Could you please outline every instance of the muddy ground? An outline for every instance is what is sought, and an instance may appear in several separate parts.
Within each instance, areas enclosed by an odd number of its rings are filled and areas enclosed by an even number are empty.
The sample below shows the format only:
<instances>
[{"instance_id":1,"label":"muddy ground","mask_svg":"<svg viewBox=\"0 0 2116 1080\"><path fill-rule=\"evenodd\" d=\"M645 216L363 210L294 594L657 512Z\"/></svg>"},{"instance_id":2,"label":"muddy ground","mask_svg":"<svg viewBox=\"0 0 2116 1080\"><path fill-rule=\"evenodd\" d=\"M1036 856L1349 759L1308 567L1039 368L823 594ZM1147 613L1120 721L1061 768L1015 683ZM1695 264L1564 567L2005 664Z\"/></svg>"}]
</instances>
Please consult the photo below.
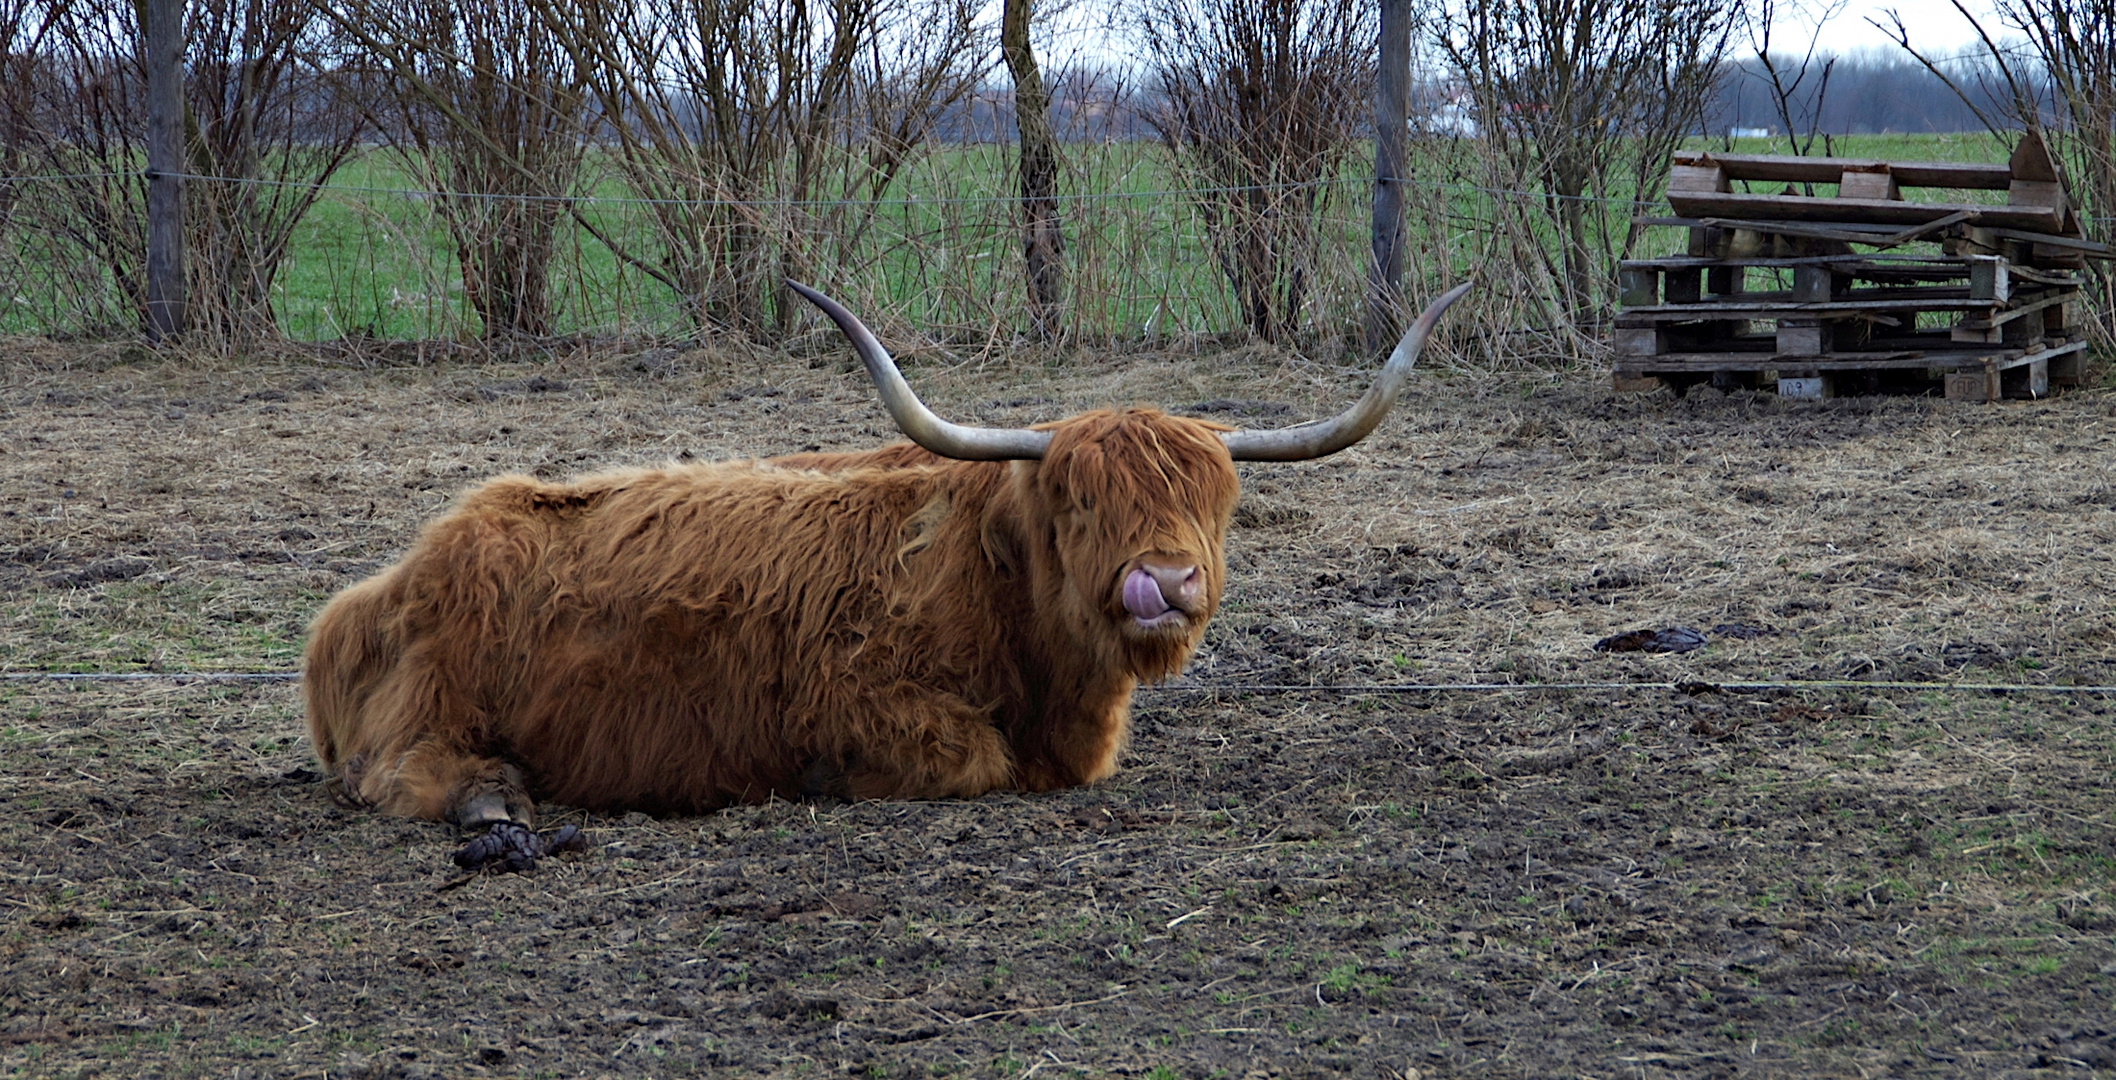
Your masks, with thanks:
<instances>
[{"instance_id":1,"label":"muddy ground","mask_svg":"<svg viewBox=\"0 0 2116 1080\"><path fill-rule=\"evenodd\" d=\"M593 847L527 876L453 874L447 829L337 808L312 772L292 683L171 681L0 684L0 1075L12 1077L937 1076L2116 1076L2116 721L2108 692L2062 688L2116 684L2116 397L2100 390L1987 406L1901 398L1787 404L1769 395L1612 396L1596 375L1421 374L1406 405L1366 445L1316 465L1247 467L1227 605L1179 683L1140 693L1135 739L1117 778L1085 790L959 803L779 804L674 820L545 812L587 829ZM505 469L550 476L657 460L875 446L887 422L843 359L588 350L520 362L364 363L333 357L167 362L112 349L13 346L0 355L0 666L10 672L284 672L296 663L303 624L329 594L384 565L465 484ZM1103 402L1156 401L1239 423L1280 426L1352 399L1364 374L1253 349L1215 354L1076 355L1051 363L921 363L911 377L943 411L985 422L1028 423ZM1705 648L1677 655L1594 652L1604 635L1676 625L1704 631ZM1437 683L1522 684L1517 690L1403 689Z\"/></svg>"}]
</instances>

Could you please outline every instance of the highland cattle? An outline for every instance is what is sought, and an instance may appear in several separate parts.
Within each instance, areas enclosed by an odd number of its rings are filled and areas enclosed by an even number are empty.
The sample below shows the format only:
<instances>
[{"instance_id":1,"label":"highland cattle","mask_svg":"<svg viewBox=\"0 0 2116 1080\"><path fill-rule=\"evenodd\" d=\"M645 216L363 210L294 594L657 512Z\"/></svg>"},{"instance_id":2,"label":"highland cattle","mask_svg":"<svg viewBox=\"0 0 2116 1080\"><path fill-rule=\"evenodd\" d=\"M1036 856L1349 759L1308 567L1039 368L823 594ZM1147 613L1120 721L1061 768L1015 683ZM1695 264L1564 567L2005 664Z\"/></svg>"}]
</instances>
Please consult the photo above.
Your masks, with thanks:
<instances>
[{"instance_id":1,"label":"highland cattle","mask_svg":"<svg viewBox=\"0 0 2116 1080\"><path fill-rule=\"evenodd\" d=\"M797 284L849 336L892 416L912 441L870 451L611 471L559 483L507 475L478 486L423 530L401 561L338 595L314 621L305 658L306 713L316 755L344 799L387 812L485 830L456 861L524 868L556 841L533 833L537 799L596 810L689 813L771 797L970 798L1002 787L1041 792L1110 776L1127 738L1134 687L1176 673L1196 648L1225 587L1224 539L1239 495L1235 461L1291 461L1331 454L1365 437L1386 414L1432 327L1467 285L1438 298L1410 328L1363 399L1337 417L1289 428L1250 432L1143 408L1095 411L1031 429L964 428L936 417L914 396L880 341L845 308Z\"/></svg>"}]
</instances>

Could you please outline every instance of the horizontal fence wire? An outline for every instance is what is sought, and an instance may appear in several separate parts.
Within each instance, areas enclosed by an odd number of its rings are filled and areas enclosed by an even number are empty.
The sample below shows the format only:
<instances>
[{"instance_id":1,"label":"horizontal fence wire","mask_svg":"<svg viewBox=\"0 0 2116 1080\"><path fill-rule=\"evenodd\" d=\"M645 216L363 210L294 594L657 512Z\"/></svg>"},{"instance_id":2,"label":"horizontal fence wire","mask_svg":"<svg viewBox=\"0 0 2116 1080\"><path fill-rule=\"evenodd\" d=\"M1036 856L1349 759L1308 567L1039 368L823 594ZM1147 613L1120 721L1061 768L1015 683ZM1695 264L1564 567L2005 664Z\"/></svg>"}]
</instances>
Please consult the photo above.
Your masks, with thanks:
<instances>
[{"instance_id":1,"label":"horizontal fence wire","mask_svg":"<svg viewBox=\"0 0 2116 1080\"><path fill-rule=\"evenodd\" d=\"M189 181L430 199L513 201L531 203L719 207L755 209L833 207L901 207L1018 204L1029 200L1017 195L904 197L885 199L761 199L671 198L595 195L550 195L350 184L143 170L124 172L0 176L0 184L14 184L124 178L152 179L162 176ZM1402 177L1341 177L1274 184L1172 188L1155 190L1055 193L1037 198L1059 202L1094 202L1173 198L1196 198L1269 191L1286 192L1342 187L1363 187L1385 182L1427 190L1606 205L1653 206L1665 200L1567 194Z\"/></svg>"},{"instance_id":2,"label":"horizontal fence wire","mask_svg":"<svg viewBox=\"0 0 2116 1080\"><path fill-rule=\"evenodd\" d=\"M1529 683L1473 682L1439 683L1288 684L1195 682L1181 680L1140 685L1140 692L1182 692L1228 694L1257 693L1261 694L1454 693L1663 690L1691 695L1761 691L1884 690L1947 693L2067 693L2097 695L2116 694L2116 685L2080 685L1907 681L1817 680L1750 680L1592 681ZM162 681L178 682L247 681L299 681L303 674L291 671L255 672L0 672L0 681L95 682Z\"/></svg>"}]
</instances>

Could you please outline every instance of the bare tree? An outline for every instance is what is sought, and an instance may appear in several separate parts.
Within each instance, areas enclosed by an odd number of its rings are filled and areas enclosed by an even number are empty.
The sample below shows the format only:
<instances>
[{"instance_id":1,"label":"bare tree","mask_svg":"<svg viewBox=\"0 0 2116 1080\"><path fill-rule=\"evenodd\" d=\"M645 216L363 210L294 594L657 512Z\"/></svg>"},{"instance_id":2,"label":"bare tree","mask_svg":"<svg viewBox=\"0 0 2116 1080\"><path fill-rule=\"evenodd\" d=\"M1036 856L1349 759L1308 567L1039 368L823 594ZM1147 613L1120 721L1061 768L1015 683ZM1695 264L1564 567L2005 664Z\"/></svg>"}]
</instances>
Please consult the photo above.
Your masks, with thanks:
<instances>
[{"instance_id":1,"label":"bare tree","mask_svg":"<svg viewBox=\"0 0 2116 1080\"><path fill-rule=\"evenodd\" d=\"M429 3L424 0L329 0L327 11L340 31L360 44L387 90L375 104L380 123L414 181L437 192L433 202L450 236L461 272L466 302L488 336L549 334L553 324L550 273L557 245L557 223L568 214L587 144L587 73L575 64L528 0L494 0L471 4Z\"/></svg>"},{"instance_id":2,"label":"bare tree","mask_svg":"<svg viewBox=\"0 0 2116 1080\"><path fill-rule=\"evenodd\" d=\"M1453 78L1473 100L1489 186L1505 191L1528 189L1540 196L1542 215L1511 195L1495 199L1495 224L1509 237L1512 257L1543 261L1537 276L1555 285L1561 306L1545 313L1556 324L1592 328L1607 308L1616 260L1628 255L1640 234L1631 217L1648 205L1665 179L1671 153L1697 126L1719 73L1735 19L1723 0L1422 0L1421 20ZM1543 239L1546 221L1557 226L1554 243Z\"/></svg>"},{"instance_id":3,"label":"bare tree","mask_svg":"<svg viewBox=\"0 0 2116 1080\"><path fill-rule=\"evenodd\" d=\"M186 18L186 171L200 178L186 183L189 331L197 339L226 341L276 332L272 291L294 229L359 143L362 122L341 93L324 26L308 0L192 0ZM138 172L146 137L145 80L136 7L55 0L33 0L0 13L11 22L10 77L0 94L9 169L51 175L37 198L18 207L33 230L72 251L59 265L89 269L90 280L110 279L125 312L143 311L146 182ZM82 314L108 332L135 319L108 310L74 285Z\"/></svg>"},{"instance_id":4,"label":"bare tree","mask_svg":"<svg viewBox=\"0 0 2116 1080\"><path fill-rule=\"evenodd\" d=\"M1785 132L1793 155L1810 155L1817 139L1822 139L1828 151L1828 136L1820 131L1828 92L1838 57L1820 55L1819 48L1824 26L1842 11L1846 0L1834 0L1814 6L1797 1L1783 6L1791 14L1811 20L1815 28L1796 62L1787 53L1774 53L1771 44L1783 11L1778 0L1758 0L1753 12L1747 15L1748 35L1756 63L1754 69L1740 68L1742 77L1758 77L1764 83L1773 113Z\"/></svg>"},{"instance_id":5,"label":"bare tree","mask_svg":"<svg viewBox=\"0 0 2116 1080\"><path fill-rule=\"evenodd\" d=\"M657 252L609 238L619 256L676 291L698 325L735 329L761 339L786 332L797 314L782 279L810 277L820 260L855 261L880 200L910 162L929 148L928 134L945 110L968 94L988 62L977 59L984 41L967 0L664 0L644 5L623 0L534 0L587 79L627 183L649 203Z\"/></svg>"},{"instance_id":6,"label":"bare tree","mask_svg":"<svg viewBox=\"0 0 2116 1080\"><path fill-rule=\"evenodd\" d=\"M1248 330L1264 340L1282 340L1299 329L1316 255L1316 216L1325 188L1366 130L1374 69L1372 8L1359 0L1150 0L1139 9L1135 22L1149 79L1160 100L1148 116L1183 177L1207 192L1198 201L1212 243Z\"/></svg>"},{"instance_id":7,"label":"bare tree","mask_svg":"<svg viewBox=\"0 0 2116 1080\"><path fill-rule=\"evenodd\" d=\"M1902 17L1890 11L1887 24L1874 22L1895 37L1899 46L1952 89L2002 142L2015 142L2013 132L2024 130L2038 136L2061 166L2066 189L2078 203L2073 218L2091 227L2116 213L2116 0L1997 0L1997 24L2021 35L2024 45L2005 44L1958 0L1952 0L1957 10L1976 30L1989 67L1975 74L1997 79L1998 86L1978 85L1943 67L1939 59L1914 47ZM2116 336L2116 277L2105 262L2094 265L2096 302L2089 313L2094 333L2104 343Z\"/></svg>"},{"instance_id":8,"label":"bare tree","mask_svg":"<svg viewBox=\"0 0 2116 1080\"><path fill-rule=\"evenodd\" d=\"M1018 137L1023 240L1031 322L1040 336L1055 337L1064 330L1065 244L1054 191L1059 167L1056 139L1050 121L1050 99L1031 44L1032 0L1003 0L1001 50L1014 83L1014 114Z\"/></svg>"}]
</instances>

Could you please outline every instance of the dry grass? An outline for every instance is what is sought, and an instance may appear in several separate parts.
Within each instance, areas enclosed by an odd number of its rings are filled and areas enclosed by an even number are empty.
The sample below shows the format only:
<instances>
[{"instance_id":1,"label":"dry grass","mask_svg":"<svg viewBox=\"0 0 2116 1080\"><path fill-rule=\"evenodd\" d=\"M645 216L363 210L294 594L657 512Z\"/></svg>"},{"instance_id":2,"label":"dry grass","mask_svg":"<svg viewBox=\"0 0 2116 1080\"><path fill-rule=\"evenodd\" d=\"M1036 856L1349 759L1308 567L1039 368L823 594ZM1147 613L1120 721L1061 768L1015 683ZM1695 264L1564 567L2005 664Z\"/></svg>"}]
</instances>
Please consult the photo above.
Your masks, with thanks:
<instances>
[{"instance_id":1,"label":"dry grass","mask_svg":"<svg viewBox=\"0 0 2116 1080\"><path fill-rule=\"evenodd\" d=\"M2100 391L2001 406L1890 399L1791 404L1766 397L1614 398L1583 374L1532 379L1430 374L1373 440L1324 463L1248 467L1226 607L1182 685L1141 693L1136 744L1112 782L1056 795L942 803L764 806L662 821L550 812L587 828L597 847L531 878L491 877L448 888L446 829L336 809L314 783L291 685L0 686L0 1075L666 1075L691 1072L1027 1075L1350 1073L1357 1076L2044 1075L2116 1068L2106 977L2116 970L2108 782L2116 757L2108 697L1888 691L1683 695L1660 689L1449 694L1241 694L1244 683L1836 677L2111 684L2112 399ZM421 522L473 479L510 468L551 475L659 459L869 446L885 438L881 413L841 355L578 352L536 363L355 367L264 356L241 366L21 346L0 380L0 667L285 669L321 599L393 558ZM1220 354L1070 355L1063 364L926 357L910 377L946 414L1020 424L1107 402L1210 403L1236 422L1287 424L1350 399L1364 373L1253 348ZM1594 639L1638 625L1773 627L1680 656L1597 654Z\"/></svg>"},{"instance_id":2,"label":"dry grass","mask_svg":"<svg viewBox=\"0 0 2116 1080\"><path fill-rule=\"evenodd\" d=\"M1366 445L1314 465L1249 467L1227 612L1211 637L1198 677L1267 676L1266 682L1510 677L1543 682L1642 673L1711 679L1828 677L1943 678L1975 665L1983 676L2069 683L2116 683L2116 647L2099 601L2112 591L2110 398L2090 391L2048 401L1972 408L1930 399L1860 399L1801 406L1763 395L1615 398L1583 377L1433 376L1422 378L1396 416ZM338 368L289 357L246 364L111 363L112 353L33 350L10 363L0 394L9 421L0 461L0 571L12 585L0 653L8 667L283 664L315 604L400 551L417 525L475 479L510 470L552 476L683 456L707 458L874 446L888 437L885 418L840 354L789 363L763 354L570 352L536 365ZM919 388L952 414L990 423L1030 423L1111 401L1220 406L1215 417L1259 425L1291 423L1351 399L1366 373L1254 346L1217 355L1073 353L1040 365L970 361L917 367ZM1583 646L1623 628L1750 623L1782 632L1678 657L1603 657ZM1304 657L1252 670L1252 639L1266 629L1304 641ZM192 645L160 632L178 623L202 636Z\"/></svg>"}]
</instances>

